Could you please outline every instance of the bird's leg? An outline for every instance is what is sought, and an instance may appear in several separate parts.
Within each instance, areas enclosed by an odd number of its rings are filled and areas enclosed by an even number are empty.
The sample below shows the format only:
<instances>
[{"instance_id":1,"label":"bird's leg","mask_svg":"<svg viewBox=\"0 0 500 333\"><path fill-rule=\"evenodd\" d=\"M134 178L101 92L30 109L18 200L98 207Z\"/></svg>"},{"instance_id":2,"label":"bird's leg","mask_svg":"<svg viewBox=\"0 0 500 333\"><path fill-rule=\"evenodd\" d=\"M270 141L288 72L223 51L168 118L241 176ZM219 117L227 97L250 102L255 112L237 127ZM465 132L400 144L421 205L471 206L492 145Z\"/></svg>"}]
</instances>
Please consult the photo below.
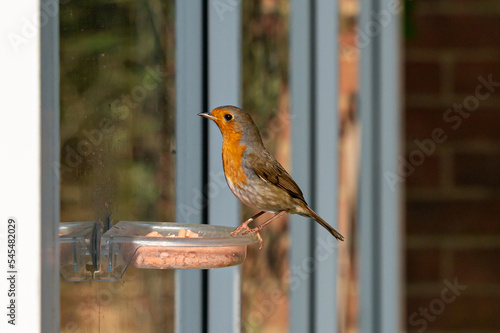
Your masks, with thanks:
<instances>
[{"instance_id":1,"label":"bird's leg","mask_svg":"<svg viewBox=\"0 0 500 333\"><path fill-rule=\"evenodd\" d=\"M262 211L261 211L259 212L245 221L233 231L230 233L232 237L233 236L234 236L241 232L243 229L250 230L249 226L247 225L260 216L266 212Z\"/></svg>"},{"instance_id":2,"label":"bird's leg","mask_svg":"<svg viewBox=\"0 0 500 333\"><path fill-rule=\"evenodd\" d=\"M250 232L255 232L258 234L260 230L261 230L271 222L275 219L285 214L287 212L285 211L281 211L263 223L256 227L252 229L249 229L247 226L247 231L246 231L242 234L246 234Z\"/></svg>"}]
</instances>

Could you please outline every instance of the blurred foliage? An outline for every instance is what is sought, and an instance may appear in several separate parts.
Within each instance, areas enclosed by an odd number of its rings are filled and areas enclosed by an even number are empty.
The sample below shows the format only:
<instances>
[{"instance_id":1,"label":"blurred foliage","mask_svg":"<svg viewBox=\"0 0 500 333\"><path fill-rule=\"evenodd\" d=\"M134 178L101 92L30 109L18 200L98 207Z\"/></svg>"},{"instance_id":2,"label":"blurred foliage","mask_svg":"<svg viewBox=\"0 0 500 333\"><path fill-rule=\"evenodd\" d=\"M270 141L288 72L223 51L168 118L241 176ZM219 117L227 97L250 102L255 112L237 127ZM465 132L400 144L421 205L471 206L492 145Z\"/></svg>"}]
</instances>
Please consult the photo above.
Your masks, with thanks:
<instances>
[{"instance_id":1,"label":"blurred foliage","mask_svg":"<svg viewBox=\"0 0 500 333\"><path fill-rule=\"evenodd\" d=\"M175 217L175 158L174 151L175 127L175 92L174 1L147 0L133 1L126 0L104 1L91 0L87 1L67 1L60 4L60 45L61 141L61 221L102 221L109 211L114 220L170 221ZM67 283L61 280L61 332L134 332L141 330L152 332L172 332L174 320L173 295L173 272L129 269L120 282Z\"/></svg>"},{"instance_id":2,"label":"blurred foliage","mask_svg":"<svg viewBox=\"0 0 500 333\"><path fill-rule=\"evenodd\" d=\"M242 34L242 87L243 107L251 113L259 128L264 128L277 111L278 100L288 82L288 1L268 1L258 0L256 1L242 1L242 8L243 29Z\"/></svg>"},{"instance_id":3,"label":"blurred foliage","mask_svg":"<svg viewBox=\"0 0 500 333\"><path fill-rule=\"evenodd\" d=\"M83 2L71 1L61 6L60 19L61 139L61 199L63 220L96 220L111 212L114 219L167 220L174 217L175 177L173 149L174 145L174 126L175 84L174 79L175 55L173 27L174 15L173 1L94 1Z\"/></svg>"}]
</instances>

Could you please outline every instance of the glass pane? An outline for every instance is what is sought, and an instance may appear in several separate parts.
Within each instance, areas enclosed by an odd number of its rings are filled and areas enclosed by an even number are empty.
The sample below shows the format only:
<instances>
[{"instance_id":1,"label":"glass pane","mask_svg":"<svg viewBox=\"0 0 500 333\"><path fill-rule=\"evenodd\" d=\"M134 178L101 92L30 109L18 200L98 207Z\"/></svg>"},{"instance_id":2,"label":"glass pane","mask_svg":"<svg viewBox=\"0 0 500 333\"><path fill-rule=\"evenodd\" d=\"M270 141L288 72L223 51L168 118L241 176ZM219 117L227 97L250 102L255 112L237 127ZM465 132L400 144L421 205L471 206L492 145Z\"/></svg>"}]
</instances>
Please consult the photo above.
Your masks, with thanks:
<instances>
[{"instance_id":1,"label":"glass pane","mask_svg":"<svg viewBox=\"0 0 500 333\"><path fill-rule=\"evenodd\" d=\"M242 54L242 86L243 108L251 114L259 129L265 146L287 170L290 170L290 133L291 125L289 103L288 61L289 57L289 2L284 0L272 1L243 1ZM289 332L288 317L288 291L289 287L287 276L289 265L289 236L286 216L266 227L261 234L265 243L261 250L256 246L248 246L248 256L242 267L242 324L244 332ZM243 206L242 221L255 214L250 208ZM261 223L272 215L266 214L257 220L256 225Z\"/></svg>"},{"instance_id":2,"label":"glass pane","mask_svg":"<svg viewBox=\"0 0 500 333\"><path fill-rule=\"evenodd\" d=\"M116 1L61 1L60 12L61 174L61 220L65 222L74 221L105 221L109 213L112 221L175 221L175 154L174 145L175 95L174 0ZM160 270L140 270L129 267L119 282L67 282L61 279L61 332L138 332L172 332L174 324L174 275L172 271Z\"/></svg>"},{"instance_id":3,"label":"glass pane","mask_svg":"<svg viewBox=\"0 0 500 333\"><path fill-rule=\"evenodd\" d=\"M243 1L243 30L242 34L243 78L243 108L251 113L263 137L264 144L286 169L290 169L290 130L288 65L289 53L289 0L267 1ZM354 238L356 225L357 183L359 164L359 125L356 106L358 87L357 77L359 50L356 44L356 26L359 10L359 0L340 0L339 5L340 16L339 35L339 113L341 128L341 134L339 148L339 224L349 242L349 247L338 247L344 251L339 254L338 309L340 332L358 332L358 306L357 299L358 279ZM256 247L249 247L248 259L243 263L242 306L242 324L244 332L289 332L289 302L287 273L289 269L289 237L287 224L282 220L268 226L262 234L264 245L261 251ZM246 219L254 213L244 205L242 220Z\"/></svg>"}]
</instances>

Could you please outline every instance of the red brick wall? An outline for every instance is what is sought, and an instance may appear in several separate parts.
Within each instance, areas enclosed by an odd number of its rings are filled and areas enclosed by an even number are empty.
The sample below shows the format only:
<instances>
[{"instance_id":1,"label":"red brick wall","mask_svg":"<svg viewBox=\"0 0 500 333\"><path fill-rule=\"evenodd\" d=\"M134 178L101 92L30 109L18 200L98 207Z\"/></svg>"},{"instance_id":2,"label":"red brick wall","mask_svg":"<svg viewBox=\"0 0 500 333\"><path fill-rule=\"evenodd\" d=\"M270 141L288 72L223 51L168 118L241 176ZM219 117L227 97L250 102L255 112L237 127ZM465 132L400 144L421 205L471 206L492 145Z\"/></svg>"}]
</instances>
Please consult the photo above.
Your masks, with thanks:
<instances>
[{"instance_id":1,"label":"red brick wall","mask_svg":"<svg viewBox=\"0 0 500 333\"><path fill-rule=\"evenodd\" d=\"M406 158L413 156L413 173L406 178L406 230L407 234L406 251L407 279L406 326L409 332L500 332L500 0L421 0L412 2L414 8L409 21L415 30L415 35L406 40L406 103L405 107L406 127ZM443 129L446 139L441 143L431 143L432 131L437 128ZM428 154L422 155L415 140L427 142ZM478 77L498 82L498 86L486 87ZM423 162L414 158L419 156L424 156Z\"/></svg>"}]
</instances>

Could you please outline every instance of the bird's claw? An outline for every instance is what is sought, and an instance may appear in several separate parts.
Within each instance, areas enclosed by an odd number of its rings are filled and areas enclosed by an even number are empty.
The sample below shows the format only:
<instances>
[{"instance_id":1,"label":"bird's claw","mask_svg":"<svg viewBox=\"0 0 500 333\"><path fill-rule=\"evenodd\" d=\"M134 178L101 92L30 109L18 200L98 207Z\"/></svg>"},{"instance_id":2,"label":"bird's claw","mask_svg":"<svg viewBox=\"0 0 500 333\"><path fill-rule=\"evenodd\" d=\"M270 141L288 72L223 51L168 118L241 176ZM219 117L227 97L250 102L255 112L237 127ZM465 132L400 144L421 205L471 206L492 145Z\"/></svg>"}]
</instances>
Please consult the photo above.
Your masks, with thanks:
<instances>
[{"instance_id":1,"label":"bird's claw","mask_svg":"<svg viewBox=\"0 0 500 333\"><path fill-rule=\"evenodd\" d=\"M260 229L256 228L252 229L248 228L241 234L243 235L250 234L248 233L254 232L258 238L259 242L260 245L259 250L262 249L263 245L263 240L259 232Z\"/></svg>"},{"instance_id":2,"label":"bird's claw","mask_svg":"<svg viewBox=\"0 0 500 333\"><path fill-rule=\"evenodd\" d=\"M259 229L257 228L252 229L247 226L243 227L240 226L230 233L230 234L232 237L236 236L241 233L241 235L246 235L253 232L257 235L258 239L260 245L259 250L263 247L263 240L259 232ZM241 232L244 228L245 230L242 232Z\"/></svg>"},{"instance_id":3,"label":"bird's claw","mask_svg":"<svg viewBox=\"0 0 500 333\"><path fill-rule=\"evenodd\" d=\"M238 228L240 227L237 228L230 233L231 236L234 237L236 236L241 232L242 228Z\"/></svg>"}]
</instances>

